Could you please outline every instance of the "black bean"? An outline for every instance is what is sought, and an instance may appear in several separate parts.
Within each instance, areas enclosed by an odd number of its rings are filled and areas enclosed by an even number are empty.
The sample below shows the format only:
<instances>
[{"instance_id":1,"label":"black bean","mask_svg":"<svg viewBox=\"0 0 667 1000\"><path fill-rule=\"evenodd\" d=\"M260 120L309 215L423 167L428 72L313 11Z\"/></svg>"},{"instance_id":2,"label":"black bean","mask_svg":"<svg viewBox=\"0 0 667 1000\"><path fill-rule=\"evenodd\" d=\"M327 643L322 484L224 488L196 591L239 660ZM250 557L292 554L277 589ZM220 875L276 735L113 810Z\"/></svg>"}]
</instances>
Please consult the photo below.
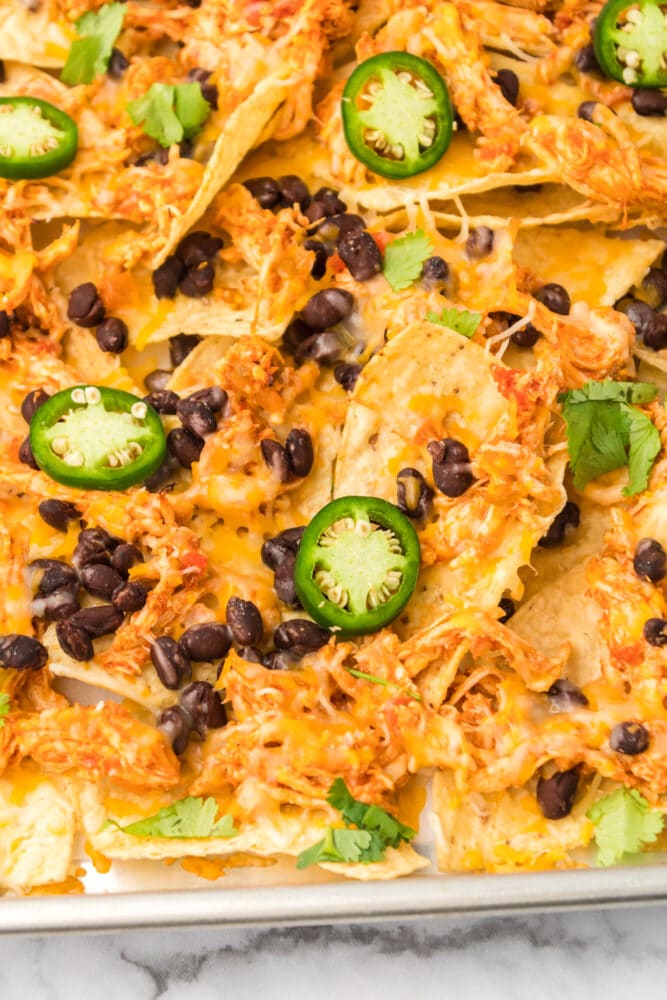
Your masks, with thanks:
<instances>
[{"instance_id":1,"label":"black bean","mask_svg":"<svg viewBox=\"0 0 667 1000\"><path fill-rule=\"evenodd\" d=\"M123 582L113 593L111 599L114 607L124 613L129 613L137 611L145 606L147 598L147 590L139 583L134 581Z\"/></svg>"},{"instance_id":2,"label":"black bean","mask_svg":"<svg viewBox=\"0 0 667 1000\"><path fill-rule=\"evenodd\" d=\"M177 414L184 426L190 430L193 434L202 438L218 429L215 415L206 403L190 399L180 399L177 405Z\"/></svg>"},{"instance_id":3,"label":"black bean","mask_svg":"<svg viewBox=\"0 0 667 1000\"><path fill-rule=\"evenodd\" d=\"M528 348L534 346L540 336L540 332L532 323L528 323L527 325L514 332L510 337L510 341L521 348Z\"/></svg>"},{"instance_id":4,"label":"black bean","mask_svg":"<svg viewBox=\"0 0 667 1000\"><path fill-rule=\"evenodd\" d=\"M436 487L444 494L451 498L460 496L467 491L475 481L468 463L451 463L440 465L433 463L433 474Z\"/></svg>"},{"instance_id":5,"label":"black bean","mask_svg":"<svg viewBox=\"0 0 667 1000\"><path fill-rule=\"evenodd\" d=\"M9 337L11 332L10 320L9 315L5 310L0 310L0 339Z\"/></svg>"},{"instance_id":6,"label":"black bean","mask_svg":"<svg viewBox=\"0 0 667 1000\"><path fill-rule=\"evenodd\" d=\"M92 564L82 567L80 574L82 585L87 592L94 596L110 601L113 594L123 583L122 577L112 566L101 564Z\"/></svg>"},{"instance_id":7,"label":"black bean","mask_svg":"<svg viewBox=\"0 0 667 1000\"><path fill-rule=\"evenodd\" d=\"M319 332L324 331L347 318L352 310L354 302L353 297L348 291L337 288L328 288L316 293L306 304L302 312L303 321L314 331Z\"/></svg>"},{"instance_id":8,"label":"black bean","mask_svg":"<svg viewBox=\"0 0 667 1000\"><path fill-rule=\"evenodd\" d=\"M79 610L80 606L77 596L79 591L78 581L75 588L65 587L55 590L43 596L39 595L30 602L30 611L33 616L51 621L56 621L66 619Z\"/></svg>"},{"instance_id":9,"label":"black bean","mask_svg":"<svg viewBox=\"0 0 667 1000\"><path fill-rule=\"evenodd\" d=\"M180 365L200 342L202 338L196 334L186 334L182 333L169 338L169 352L171 364L175 368Z\"/></svg>"},{"instance_id":10,"label":"black bean","mask_svg":"<svg viewBox=\"0 0 667 1000\"><path fill-rule=\"evenodd\" d=\"M407 467L400 470L397 477L397 507L410 518L421 519L427 516L431 506L433 497L433 490L429 487L421 473L413 468Z\"/></svg>"},{"instance_id":11,"label":"black bean","mask_svg":"<svg viewBox=\"0 0 667 1000\"><path fill-rule=\"evenodd\" d=\"M382 255L375 241L370 233L365 230L357 230L348 233L338 241L338 254L346 265L353 278L357 281L367 281L382 271Z\"/></svg>"},{"instance_id":12,"label":"black bean","mask_svg":"<svg viewBox=\"0 0 667 1000\"><path fill-rule=\"evenodd\" d=\"M281 623L276 628L273 635L275 646L279 649L291 651L296 657L301 657L326 645L331 637L331 633L326 629L307 619L292 619Z\"/></svg>"},{"instance_id":13,"label":"black bean","mask_svg":"<svg viewBox=\"0 0 667 1000\"><path fill-rule=\"evenodd\" d=\"M202 231L195 231L190 233L180 241L175 250L175 254L180 258L187 269L195 268L204 263L213 261L216 255L223 246L223 242L220 238L211 236L210 232Z\"/></svg>"},{"instance_id":14,"label":"black bean","mask_svg":"<svg viewBox=\"0 0 667 1000\"><path fill-rule=\"evenodd\" d=\"M19 634L11 634L0 638L0 665L8 669L40 669L45 666L48 660L48 653L43 644L33 637Z\"/></svg>"},{"instance_id":15,"label":"black bean","mask_svg":"<svg viewBox=\"0 0 667 1000\"><path fill-rule=\"evenodd\" d=\"M111 559L111 566L124 578L126 578L130 570L135 564L144 562L144 557L140 550L134 545L130 543L122 543L114 549Z\"/></svg>"},{"instance_id":16,"label":"black bean","mask_svg":"<svg viewBox=\"0 0 667 1000\"><path fill-rule=\"evenodd\" d=\"M208 295L212 288L214 283L215 271L213 265L207 262L195 268L189 269L179 283L179 290L188 297L196 298L200 298Z\"/></svg>"},{"instance_id":17,"label":"black bean","mask_svg":"<svg viewBox=\"0 0 667 1000\"><path fill-rule=\"evenodd\" d=\"M111 560L111 553L120 542L104 530L99 528L81 530L72 558L73 565L80 571L83 566L93 563L104 563L110 566Z\"/></svg>"},{"instance_id":18,"label":"black bean","mask_svg":"<svg viewBox=\"0 0 667 1000\"><path fill-rule=\"evenodd\" d=\"M580 511L578 505L571 501L567 501L564 507L555 518L549 527L547 531L538 542L538 545L544 548L548 548L555 547L563 543L569 528L578 528L580 521Z\"/></svg>"},{"instance_id":19,"label":"black bean","mask_svg":"<svg viewBox=\"0 0 667 1000\"><path fill-rule=\"evenodd\" d=\"M261 450L265 463L279 482L284 483L289 482L291 470L289 459L286 450L276 441L272 439L264 439L261 443Z\"/></svg>"},{"instance_id":20,"label":"black bean","mask_svg":"<svg viewBox=\"0 0 667 1000\"><path fill-rule=\"evenodd\" d=\"M107 353L117 354L121 353L127 348L129 341L129 334L127 326L122 320L116 317L108 317L97 328L95 334L96 340L101 350Z\"/></svg>"},{"instance_id":21,"label":"black bean","mask_svg":"<svg viewBox=\"0 0 667 1000\"><path fill-rule=\"evenodd\" d=\"M310 195L307 187L301 178L295 175L284 175L278 178L278 182L282 204L290 207L297 203L303 212L307 207L310 201Z\"/></svg>"},{"instance_id":22,"label":"black bean","mask_svg":"<svg viewBox=\"0 0 667 1000\"><path fill-rule=\"evenodd\" d=\"M275 571L289 555L295 555L298 550L305 528L301 527L295 527L283 531L264 542L261 551L262 562L270 568Z\"/></svg>"},{"instance_id":23,"label":"black bean","mask_svg":"<svg viewBox=\"0 0 667 1000\"><path fill-rule=\"evenodd\" d=\"M555 283L547 283L539 288L533 293L535 298L544 305L552 312L561 315L569 315L571 304L569 295L562 285Z\"/></svg>"},{"instance_id":24,"label":"black bean","mask_svg":"<svg viewBox=\"0 0 667 1000\"><path fill-rule=\"evenodd\" d=\"M648 322L643 338L645 346L657 351L667 347L667 314L661 313L654 313Z\"/></svg>"},{"instance_id":25,"label":"black bean","mask_svg":"<svg viewBox=\"0 0 667 1000\"><path fill-rule=\"evenodd\" d=\"M166 458L156 470L144 480L142 485L148 492L153 493L170 490L175 485L175 481L178 477L178 470L180 463L172 454L168 454Z\"/></svg>"},{"instance_id":26,"label":"black bean","mask_svg":"<svg viewBox=\"0 0 667 1000\"><path fill-rule=\"evenodd\" d=\"M196 391L185 397L189 401L205 403L212 412L217 413L223 410L227 406L228 400L227 392L218 386L211 386Z\"/></svg>"},{"instance_id":27,"label":"black bean","mask_svg":"<svg viewBox=\"0 0 667 1000\"><path fill-rule=\"evenodd\" d=\"M249 662L259 663L263 663L263 653L256 646L243 646L238 651L239 657Z\"/></svg>"},{"instance_id":28,"label":"black bean","mask_svg":"<svg viewBox=\"0 0 667 1000\"><path fill-rule=\"evenodd\" d=\"M165 260L152 274L152 281L155 295L157 299L169 298L171 299L175 297L179 282L185 273L185 269L181 260L174 255L170 255Z\"/></svg>"},{"instance_id":29,"label":"black bean","mask_svg":"<svg viewBox=\"0 0 667 1000\"><path fill-rule=\"evenodd\" d=\"M40 502L38 506L38 512L42 519L51 527L62 532L66 532L70 522L80 519L80 513L73 503L68 502L56 499L48 499Z\"/></svg>"},{"instance_id":30,"label":"black bean","mask_svg":"<svg viewBox=\"0 0 667 1000\"><path fill-rule=\"evenodd\" d=\"M298 662L296 658L291 655L291 653L285 650L273 650L263 656L262 663L265 668L271 670L289 670L294 668Z\"/></svg>"},{"instance_id":31,"label":"black bean","mask_svg":"<svg viewBox=\"0 0 667 1000\"><path fill-rule=\"evenodd\" d=\"M469 259L479 259L488 256L493 249L494 243L494 234L493 230L486 226L480 226L471 230L465 244L465 252Z\"/></svg>"},{"instance_id":32,"label":"black bean","mask_svg":"<svg viewBox=\"0 0 667 1000\"><path fill-rule=\"evenodd\" d=\"M181 707L187 711L192 719L194 730L204 739L209 729L221 728L226 725L227 721L226 711L219 694L209 682L201 681L191 684L182 690L179 699Z\"/></svg>"},{"instance_id":33,"label":"black bean","mask_svg":"<svg viewBox=\"0 0 667 1000\"><path fill-rule=\"evenodd\" d=\"M232 639L228 626L217 622L191 626L183 633L179 641L181 647L192 661L211 661L224 658L227 654L231 645Z\"/></svg>"},{"instance_id":34,"label":"black bean","mask_svg":"<svg viewBox=\"0 0 667 1000\"><path fill-rule=\"evenodd\" d=\"M658 89L636 88L632 90L631 103L634 111L641 116L663 116L667 110L667 95Z\"/></svg>"},{"instance_id":35,"label":"black bean","mask_svg":"<svg viewBox=\"0 0 667 1000\"><path fill-rule=\"evenodd\" d=\"M440 441L432 441L428 443L427 448L434 462L441 464L470 462L470 457L467 447L461 442L455 439L447 438Z\"/></svg>"},{"instance_id":36,"label":"black bean","mask_svg":"<svg viewBox=\"0 0 667 1000\"><path fill-rule=\"evenodd\" d=\"M304 241L303 245L304 249L314 252L315 256L311 269L311 276L317 280L321 279L326 272L326 267L327 261L333 252L333 249L316 239L309 239Z\"/></svg>"},{"instance_id":37,"label":"black bean","mask_svg":"<svg viewBox=\"0 0 667 1000\"><path fill-rule=\"evenodd\" d=\"M113 47L111 53L107 67L107 74L112 78L116 80L120 80L129 66L129 61L120 49Z\"/></svg>"},{"instance_id":38,"label":"black bean","mask_svg":"<svg viewBox=\"0 0 667 1000\"><path fill-rule=\"evenodd\" d=\"M430 256L424 263L422 270L422 279L429 284L446 280L449 274L449 268L447 263L441 256Z\"/></svg>"},{"instance_id":39,"label":"black bean","mask_svg":"<svg viewBox=\"0 0 667 1000\"><path fill-rule=\"evenodd\" d=\"M293 428L287 435L285 446L289 464L294 475L301 478L307 476L312 469L314 458L312 439L308 431L301 428Z\"/></svg>"},{"instance_id":40,"label":"black bean","mask_svg":"<svg viewBox=\"0 0 667 1000\"><path fill-rule=\"evenodd\" d=\"M587 707L589 703L587 698L581 689L572 682L565 678L560 678L553 683L547 692L550 704L550 711L555 712L565 712Z\"/></svg>"},{"instance_id":41,"label":"black bean","mask_svg":"<svg viewBox=\"0 0 667 1000\"><path fill-rule=\"evenodd\" d=\"M185 681L189 681L191 676L191 668L190 661L186 654L173 639L167 636L162 636L151 645L150 656L158 677L163 685L170 690L174 690L180 687Z\"/></svg>"},{"instance_id":42,"label":"black bean","mask_svg":"<svg viewBox=\"0 0 667 1000\"><path fill-rule=\"evenodd\" d=\"M6 83L6 71L4 61L0 59L0 83Z\"/></svg>"},{"instance_id":43,"label":"black bean","mask_svg":"<svg viewBox=\"0 0 667 1000\"><path fill-rule=\"evenodd\" d=\"M167 443L170 452L184 468L190 468L194 462L198 461L204 445L203 439L194 434L186 428L182 427L171 430L167 437Z\"/></svg>"},{"instance_id":44,"label":"black bean","mask_svg":"<svg viewBox=\"0 0 667 1000\"><path fill-rule=\"evenodd\" d=\"M660 618L650 618L645 623L643 629L643 635L646 641L651 645L657 647L662 647L667 645L667 620Z\"/></svg>"},{"instance_id":45,"label":"black bean","mask_svg":"<svg viewBox=\"0 0 667 1000\"><path fill-rule=\"evenodd\" d=\"M46 595L63 588L74 589L78 592L79 586L79 580L76 571L64 561L44 558L35 560L28 564L26 572L26 580L33 594Z\"/></svg>"},{"instance_id":46,"label":"black bean","mask_svg":"<svg viewBox=\"0 0 667 1000\"><path fill-rule=\"evenodd\" d=\"M179 705L172 705L162 711L158 716L156 722L157 727L162 733L176 755L181 755L187 747L189 737L193 727L192 717Z\"/></svg>"},{"instance_id":47,"label":"black bean","mask_svg":"<svg viewBox=\"0 0 667 1000\"><path fill-rule=\"evenodd\" d=\"M667 301L667 275L661 268L655 267L651 267L642 282L642 288L647 294L649 305L656 309L662 307Z\"/></svg>"},{"instance_id":48,"label":"black bean","mask_svg":"<svg viewBox=\"0 0 667 1000\"><path fill-rule=\"evenodd\" d=\"M67 314L68 318L81 327L90 328L101 323L105 315L105 308L95 285L91 282L86 282L74 288L70 294L68 303Z\"/></svg>"},{"instance_id":49,"label":"black bean","mask_svg":"<svg viewBox=\"0 0 667 1000\"><path fill-rule=\"evenodd\" d=\"M50 394L40 388L31 391L25 396L21 404L21 413L24 420L28 423L30 423L34 415L41 406L50 398Z\"/></svg>"},{"instance_id":50,"label":"black bean","mask_svg":"<svg viewBox=\"0 0 667 1000\"><path fill-rule=\"evenodd\" d=\"M629 298L615 307L625 313L635 328L636 335L644 336L649 329L655 314L653 309L645 302L633 298Z\"/></svg>"},{"instance_id":51,"label":"black bean","mask_svg":"<svg viewBox=\"0 0 667 1000\"><path fill-rule=\"evenodd\" d=\"M633 563L634 569L638 576L650 582L657 583L665 577L667 570L667 554L658 540L650 538L644 538L639 541L634 554Z\"/></svg>"},{"instance_id":52,"label":"black bean","mask_svg":"<svg viewBox=\"0 0 667 1000\"><path fill-rule=\"evenodd\" d=\"M291 607L296 608L301 606L297 596L294 581L295 555L290 552L280 564L275 571L274 580L274 588L277 596L282 602Z\"/></svg>"},{"instance_id":53,"label":"black bean","mask_svg":"<svg viewBox=\"0 0 667 1000\"><path fill-rule=\"evenodd\" d=\"M184 139L179 144L179 156L182 158L194 159L194 142L188 139Z\"/></svg>"},{"instance_id":54,"label":"black bean","mask_svg":"<svg viewBox=\"0 0 667 1000\"><path fill-rule=\"evenodd\" d=\"M144 397L144 401L155 409L159 413L167 415L175 415L179 398L178 394L169 389L161 389L150 393Z\"/></svg>"},{"instance_id":55,"label":"black bean","mask_svg":"<svg viewBox=\"0 0 667 1000\"><path fill-rule=\"evenodd\" d=\"M334 370L334 377L337 383L339 383L346 392L350 393L352 392L361 373L362 369L361 365L349 363L340 363L335 365Z\"/></svg>"},{"instance_id":56,"label":"black bean","mask_svg":"<svg viewBox=\"0 0 667 1000\"><path fill-rule=\"evenodd\" d=\"M161 165L167 165L169 158L169 149L167 148L158 147L137 157L133 165L136 167L144 167L151 163L157 163Z\"/></svg>"},{"instance_id":57,"label":"black bean","mask_svg":"<svg viewBox=\"0 0 667 1000\"><path fill-rule=\"evenodd\" d=\"M571 812L578 786L579 776L578 767L569 770L555 773L549 778L540 777L537 784L536 795L537 801L543 814L547 819L556 820L563 818Z\"/></svg>"},{"instance_id":58,"label":"black bean","mask_svg":"<svg viewBox=\"0 0 667 1000\"><path fill-rule=\"evenodd\" d=\"M499 606L503 612L503 614L499 620L500 622L504 624L512 618L516 611L516 607L514 602L511 598L503 597L499 602Z\"/></svg>"},{"instance_id":59,"label":"black bean","mask_svg":"<svg viewBox=\"0 0 667 1000\"><path fill-rule=\"evenodd\" d=\"M339 361L344 351L344 347L337 333L332 330L314 334L297 347L296 356L301 363L311 359L321 366L330 366Z\"/></svg>"},{"instance_id":60,"label":"black bean","mask_svg":"<svg viewBox=\"0 0 667 1000\"><path fill-rule=\"evenodd\" d=\"M71 658L78 661L87 661L92 659L94 655L94 648L89 634L83 629L75 625L70 618L56 623L56 636L62 650Z\"/></svg>"},{"instance_id":61,"label":"black bean","mask_svg":"<svg viewBox=\"0 0 667 1000\"><path fill-rule=\"evenodd\" d=\"M200 82L200 88L202 96L210 106L212 110L218 110L219 93L217 85L211 82Z\"/></svg>"},{"instance_id":62,"label":"black bean","mask_svg":"<svg viewBox=\"0 0 667 1000\"><path fill-rule=\"evenodd\" d=\"M609 744L612 750L627 755L633 756L642 753L649 747L649 734L646 728L640 723L633 721L624 721L614 726L610 732Z\"/></svg>"},{"instance_id":63,"label":"black bean","mask_svg":"<svg viewBox=\"0 0 667 1000\"><path fill-rule=\"evenodd\" d=\"M590 44L578 50L575 55L574 64L579 72L589 73L594 72L600 73L602 72L596 57L594 45Z\"/></svg>"},{"instance_id":64,"label":"black bean","mask_svg":"<svg viewBox=\"0 0 667 1000\"><path fill-rule=\"evenodd\" d=\"M578 107L577 112L578 118L591 123L594 123L595 112L599 103L593 100L583 101Z\"/></svg>"},{"instance_id":65,"label":"black bean","mask_svg":"<svg viewBox=\"0 0 667 1000\"><path fill-rule=\"evenodd\" d=\"M278 202L280 198L280 187L277 181L269 177L260 177L247 180L243 182L244 186L258 202L261 207L267 209L273 208Z\"/></svg>"},{"instance_id":66,"label":"black bean","mask_svg":"<svg viewBox=\"0 0 667 1000\"><path fill-rule=\"evenodd\" d=\"M366 228L365 220L358 214L345 212L331 217L320 225L317 231L319 236L324 239L331 242L337 243L352 231L361 230Z\"/></svg>"},{"instance_id":67,"label":"black bean","mask_svg":"<svg viewBox=\"0 0 667 1000\"><path fill-rule=\"evenodd\" d=\"M519 80L516 74L512 70L503 68L497 71L492 78L499 87L504 99L516 107L519 93Z\"/></svg>"},{"instance_id":68,"label":"black bean","mask_svg":"<svg viewBox=\"0 0 667 1000\"><path fill-rule=\"evenodd\" d=\"M313 336L311 329L301 318L297 317L290 321L283 334L283 340L287 348L294 353L298 352L302 344Z\"/></svg>"},{"instance_id":69,"label":"black bean","mask_svg":"<svg viewBox=\"0 0 667 1000\"><path fill-rule=\"evenodd\" d=\"M156 369L148 374L144 379L144 384L150 393L156 393L165 390L168 383L172 376L171 371L164 369Z\"/></svg>"},{"instance_id":70,"label":"black bean","mask_svg":"<svg viewBox=\"0 0 667 1000\"><path fill-rule=\"evenodd\" d=\"M123 613L112 605L100 605L93 607L83 608L70 617L70 622L85 632L93 638L97 638L115 632L123 622L124 618Z\"/></svg>"},{"instance_id":71,"label":"black bean","mask_svg":"<svg viewBox=\"0 0 667 1000\"><path fill-rule=\"evenodd\" d=\"M321 218L325 218L345 213L347 206L342 200L334 189L327 187L322 187L316 191L310 204L304 213L311 222L314 222Z\"/></svg>"},{"instance_id":72,"label":"black bean","mask_svg":"<svg viewBox=\"0 0 667 1000\"><path fill-rule=\"evenodd\" d=\"M231 597L228 602L226 608L226 621L234 640L240 645L256 645L260 643L263 635L263 624L260 612L252 602L236 597Z\"/></svg>"},{"instance_id":73,"label":"black bean","mask_svg":"<svg viewBox=\"0 0 667 1000\"><path fill-rule=\"evenodd\" d=\"M38 471L39 467L33 454L29 437L26 437L19 447L18 456L20 462L28 466L34 470Z\"/></svg>"}]
</instances>

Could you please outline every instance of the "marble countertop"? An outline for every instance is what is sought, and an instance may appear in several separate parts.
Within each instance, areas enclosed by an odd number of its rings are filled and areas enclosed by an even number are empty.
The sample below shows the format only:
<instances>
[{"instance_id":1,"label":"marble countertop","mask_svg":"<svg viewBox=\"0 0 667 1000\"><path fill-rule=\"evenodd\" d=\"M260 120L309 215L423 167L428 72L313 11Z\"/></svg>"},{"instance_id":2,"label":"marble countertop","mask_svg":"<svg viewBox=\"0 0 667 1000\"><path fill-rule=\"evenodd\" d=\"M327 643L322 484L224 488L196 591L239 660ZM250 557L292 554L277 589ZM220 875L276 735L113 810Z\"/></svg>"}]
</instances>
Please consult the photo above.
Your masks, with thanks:
<instances>
[{"instance_id":1,"label":"marble countertop","mask_svg":"<svg viewBox=\"0 0 667 1000\"><path fill-rule=\"evenodd\" d=\"M42 937L7 937L0 939L0 985L3 997L42 1000L235 1000L313 1000L348 996L368 1000L425 1000L434 996L442 1000L523 1000L589 1000L598 996L608 1000L664 996L667 965L664 930L667 907L647 908L535 915L508 918L437 920L419 922L257 930L148 931L110 935L73 935Z\"/></svg>"}]
</instances>

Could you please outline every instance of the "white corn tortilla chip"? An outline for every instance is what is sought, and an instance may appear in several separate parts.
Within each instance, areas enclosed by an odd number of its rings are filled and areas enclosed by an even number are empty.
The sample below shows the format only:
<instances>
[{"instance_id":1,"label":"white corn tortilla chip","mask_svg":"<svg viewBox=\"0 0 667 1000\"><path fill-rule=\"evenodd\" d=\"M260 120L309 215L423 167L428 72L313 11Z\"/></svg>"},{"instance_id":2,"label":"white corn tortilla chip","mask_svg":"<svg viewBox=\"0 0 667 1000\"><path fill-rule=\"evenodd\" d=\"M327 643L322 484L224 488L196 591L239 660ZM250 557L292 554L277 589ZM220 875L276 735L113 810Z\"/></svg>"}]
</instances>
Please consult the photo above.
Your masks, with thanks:
<instances>
[{"instance_id":1,"label":"white corn tortilla chip","mask_svg":"<svg viewBox=\"0 0 667 1000\"><path fill-rule=\"evenodd\" d=\"M73 25L64 20L54 20L48 4L39 2L33 9L21 0L4 0L0 5L0 59L20 62L44 68L57 68L64 65L71 43L76 38L76 31Z\"/></svg>"}]
</instances>

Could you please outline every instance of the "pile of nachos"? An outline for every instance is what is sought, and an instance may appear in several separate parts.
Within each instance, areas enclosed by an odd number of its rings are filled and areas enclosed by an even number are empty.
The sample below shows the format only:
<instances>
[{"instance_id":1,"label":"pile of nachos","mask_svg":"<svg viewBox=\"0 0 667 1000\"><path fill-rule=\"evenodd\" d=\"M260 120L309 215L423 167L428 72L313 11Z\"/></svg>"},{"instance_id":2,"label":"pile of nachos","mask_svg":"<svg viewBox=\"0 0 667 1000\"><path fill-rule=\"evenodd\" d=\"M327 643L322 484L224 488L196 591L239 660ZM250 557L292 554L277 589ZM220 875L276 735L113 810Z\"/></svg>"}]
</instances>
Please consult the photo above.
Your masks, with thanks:
<instances>
[{"instance_id":1,"label":"pile of nachos","mask_svg":"<svg viewBox=\"0 0 667 1000\"><path fill-rule=\"evenodd\" d=\"M667 258L667 4L654 0L120 0L0 0L0 888L13 893L85 891L85 863L102 874L130 859L169 862L210 878L233 868L284 862L358 879L390 879L436 865L441 872L512 872L619 864L664 849L667 790Z\"/></svg>"}]
</instances>

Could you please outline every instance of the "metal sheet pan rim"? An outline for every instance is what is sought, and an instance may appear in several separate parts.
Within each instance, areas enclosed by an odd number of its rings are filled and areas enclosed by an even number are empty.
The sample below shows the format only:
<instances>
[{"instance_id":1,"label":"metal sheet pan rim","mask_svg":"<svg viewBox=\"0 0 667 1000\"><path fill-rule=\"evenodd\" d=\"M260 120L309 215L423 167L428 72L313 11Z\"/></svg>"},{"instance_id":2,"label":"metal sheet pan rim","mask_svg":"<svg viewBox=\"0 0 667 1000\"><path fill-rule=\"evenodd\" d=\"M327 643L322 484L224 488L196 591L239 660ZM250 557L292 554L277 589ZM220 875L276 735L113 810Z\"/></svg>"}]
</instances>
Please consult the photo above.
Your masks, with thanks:
<instances>
[{"instance_id":1,"label":"metal sheet pan rim","mask_svg":"<svg viewBox=\"0 0 667 1000\"><path fill-rule=\"evenodd\" d=\"M611 870L585 870L507 875L471 875L407 878L392 882L364 883L339 882L312 886L165 891L6 899L0 905L0 934L40 934L52 932L109 932L123 930L197 926L240 927L416 919L436 917L641 905L667 902L667 865L642 865Z\"/></svg>"}]
</instances>

